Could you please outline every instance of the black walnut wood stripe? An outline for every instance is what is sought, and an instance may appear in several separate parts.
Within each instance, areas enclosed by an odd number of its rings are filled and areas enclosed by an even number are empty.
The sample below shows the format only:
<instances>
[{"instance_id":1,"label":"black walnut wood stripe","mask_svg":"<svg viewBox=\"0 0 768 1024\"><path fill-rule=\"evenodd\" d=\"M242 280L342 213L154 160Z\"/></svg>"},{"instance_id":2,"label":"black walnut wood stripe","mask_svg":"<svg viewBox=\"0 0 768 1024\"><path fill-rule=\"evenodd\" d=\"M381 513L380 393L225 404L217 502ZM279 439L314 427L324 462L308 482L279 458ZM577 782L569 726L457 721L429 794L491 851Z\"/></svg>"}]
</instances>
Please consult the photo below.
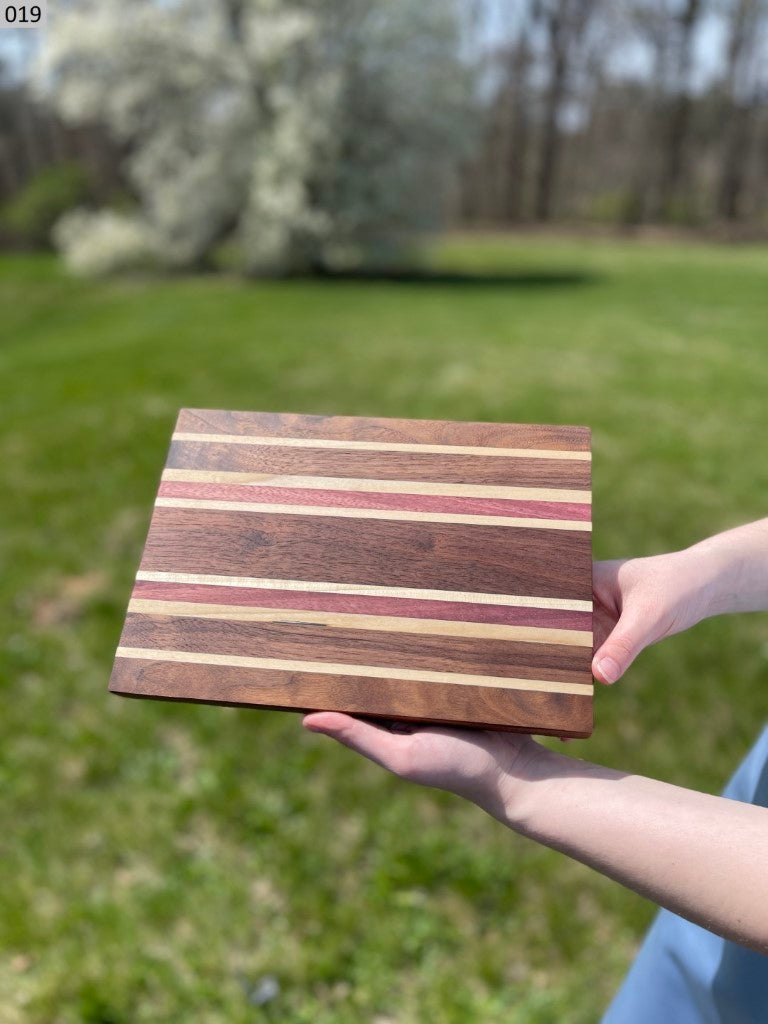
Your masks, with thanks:
<instances>
[{"instance_id":1,"label":"black walnut wood stripe","mask_svg":"<svg viewBox=\"0 0 768 1024\"><path fill-rule=\"evenodd\" d=\"M504 527L341 519L332 516L274 515L251 512L156 508L140 569L146 570L211 573L372 584L505 594L511 593L591 600L591 546L589 533L533 529L511 530Z\"/></svg>"},{"instance_id":2,"label":"black walnut wood stripe","mask_svg":"<svg viewBox=\"0 0 768 1024\"><path fill-rule=\"evenodd\" d=\"M499 689L483 686L456 686L437 683L404 686L401 680L379 679L373 687L368 680L356 684L348 678L308 672L262 669L257 673L232 666L193 664L117 657L110 686L114 692L128 696L300 711L331 710L354 714L414 721L423 721L486 728L491 722L496 729L551 735L588 736L592 728L592 695Z\"/></svg>"},{"instance_id":3,"label":"black walnut wood stripe","mask_svg":"<svg viewBox=\"0 0 768 1024\"><path fill-rule=\"evenodd\" d=\"M312 623L309 612L307 622L256 622L142 614L128 614L121 644L126 647L177 650L202 653L213 651L245 656L269 651L271 656L286 661L322 661L441 672L446 670L446 637L387 631L335 628ZM591 659L590 649L568 645L536 644L505 640L453 637L450 641L451 651L450 672L527 679L555 679L582 684Z\"/></svg>"},{"instance_id":4,"label":"black walnut wood stripe","mask_svg":"<svg viewBox=\"0 0 768 1024\"><path fill-rule=\"evenodd\" d=\"M247 436L262 436L403 443L414 443L574 451L589 454L591 447L590 429L585 427L428 420L419 420L277 413L260 413L197 409L183 409L179 415L175 431Z\"/></svg>"},{"instance_id":5,"label":"black walnut wood stripe","mask_svg":"<svg viewBox=\"0 0 768 1024\"><path fill-rule=\"evenodd\" d=\"M410 481L437 480L462 484L504 485L514 479L516 486L589 491L591 482L590 462L524 458L499 459L480 455L417 453L311 448L284 448L252 443L237 444L173 440L167 467L182 469L215 469L233 472L250 472L331 477L365 477L375 479Z\"/></svg>"}]
</instances>

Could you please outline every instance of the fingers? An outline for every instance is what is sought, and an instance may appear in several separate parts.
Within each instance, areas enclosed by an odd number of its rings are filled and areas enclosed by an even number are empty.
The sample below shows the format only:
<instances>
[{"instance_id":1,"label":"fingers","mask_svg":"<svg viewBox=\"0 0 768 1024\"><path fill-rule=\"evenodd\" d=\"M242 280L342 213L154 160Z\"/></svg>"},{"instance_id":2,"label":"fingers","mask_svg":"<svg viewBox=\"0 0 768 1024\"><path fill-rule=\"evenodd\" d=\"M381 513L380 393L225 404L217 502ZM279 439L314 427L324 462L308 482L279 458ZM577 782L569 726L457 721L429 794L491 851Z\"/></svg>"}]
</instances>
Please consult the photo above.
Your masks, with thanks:
<instances>
[{"instance_id":1,"label":"fingers","mask_svg":"<svg viewBox=\"0 0 768 1024\"><path fill-rule=\"evenodd\" d=\"M592 669L593 676L599 681L607 685L611 685L620 678L625 670L616 659L608 648L599 652L593 660Z\"/></svg>"},{"instance_id":2,"label":"fingers","mask_svg":"<svg viewBox=\"0 0 768 1024\"><path fill-rule=\"evenodd\" d=\"M311 731L329 736L389 770L401 773L404 748L409 739L408 735L393 733L382 727L344 714L333 712L315 712L305 716L303 720L304 727Z\"/></svg>"},{"instance_id":3,"label":"fingers","mask_svg":"<svg viewBox=\"0 0 768 1024\"><path fill-rule=\"evenodd\" d=\"M599 681L609 685L615 683L626 671L635 659L648 643L647 622L643 619L634 615L629 611L625 611L608 637L593 657L592 668L593 676Z\"/></svg>"}]
</instances>

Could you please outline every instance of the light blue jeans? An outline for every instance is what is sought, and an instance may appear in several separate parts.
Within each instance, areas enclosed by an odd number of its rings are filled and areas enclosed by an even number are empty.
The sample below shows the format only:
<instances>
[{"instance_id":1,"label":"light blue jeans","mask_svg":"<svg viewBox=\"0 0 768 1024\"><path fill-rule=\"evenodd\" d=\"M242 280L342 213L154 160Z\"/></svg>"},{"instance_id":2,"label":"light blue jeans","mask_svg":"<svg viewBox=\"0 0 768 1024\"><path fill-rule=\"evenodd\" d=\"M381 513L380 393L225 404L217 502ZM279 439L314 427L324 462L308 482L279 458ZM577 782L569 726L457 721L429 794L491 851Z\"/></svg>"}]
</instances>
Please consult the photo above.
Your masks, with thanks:
<instances>
[{"instance_id":1,"label":"light blue jeans","mask_svg":"<svg viewBox=\"0 0 768 1024\"><path fill-rule=\"evenodd\" d=\"M624 982L602 1020L602 1024L753 1024L766 1024L768 1020L768 957L725 940L665 910L660 909ZM768 807L768 730L767 726L724 790L724 797Z\"/></svg>"}]
</instances>

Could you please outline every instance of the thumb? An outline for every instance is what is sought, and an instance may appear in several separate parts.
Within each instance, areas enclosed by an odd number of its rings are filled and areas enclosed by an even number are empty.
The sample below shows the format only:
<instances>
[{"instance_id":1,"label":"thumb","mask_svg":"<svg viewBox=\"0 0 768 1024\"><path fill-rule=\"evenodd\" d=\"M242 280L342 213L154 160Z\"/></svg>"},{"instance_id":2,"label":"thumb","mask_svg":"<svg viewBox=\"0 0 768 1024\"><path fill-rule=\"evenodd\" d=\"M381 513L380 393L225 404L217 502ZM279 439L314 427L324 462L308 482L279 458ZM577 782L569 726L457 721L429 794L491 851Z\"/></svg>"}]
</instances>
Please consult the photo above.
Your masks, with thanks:
<instances>
[{"instance_id":1,"label":"thumb","mask_svg":"<svg viewBox=\"0 0 768 1024\"><path fill-rule=\"evenodd\" d=\"M592 672L594 677L605 684L613 684L625 673L635 659L650 641L645 622L626 611L619 619L616 625L600 648L595 652L592 663Z\"/></svg>"}]
</instances>

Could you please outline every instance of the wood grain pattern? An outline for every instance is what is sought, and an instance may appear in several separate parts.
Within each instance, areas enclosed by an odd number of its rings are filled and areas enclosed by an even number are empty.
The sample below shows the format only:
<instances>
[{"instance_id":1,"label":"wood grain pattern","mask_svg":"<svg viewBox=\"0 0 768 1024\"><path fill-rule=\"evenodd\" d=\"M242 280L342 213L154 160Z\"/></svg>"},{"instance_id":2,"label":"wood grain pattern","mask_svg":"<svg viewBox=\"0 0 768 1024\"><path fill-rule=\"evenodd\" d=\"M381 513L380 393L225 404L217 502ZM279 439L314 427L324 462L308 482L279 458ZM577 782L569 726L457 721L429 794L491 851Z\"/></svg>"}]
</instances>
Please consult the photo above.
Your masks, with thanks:
<instances>
[{"instance_id":1,"label":"wood grain pattern","mask_svg":"<svg viewBox=\"0 0 768 1024\"><path fill-rule=\"evenodd\" d=\"M156 498L156 508L184 508L227 511L258 512L265 514L302 514L306 516L332 516L336 518L375 519L429 523L445 523L525 528L569 530L588 532L592 529L588 523L505 516L468 515L440 512L429 512L413 510L381 509L350 505L317 507L292 504L276 504L256 501L240 502L208 498L171 498L161 495Z\"/></svg>"},{"instance_id":2,"label":"wood grain pattern","mask_svg":"<svg viewBox=\"0 0 768 1024\"><path fill-rule=\"evenodd\" d=\"M175 431L173 440L226 444L254 444L278 447L376 452L403 452L419 455L431 454L466 455L479 455L487 457L550 459L560 461L590 461L589 453L565 450L513 448L486 446L383 441L345 440L313 437L307 438L276 436Z\"/></svg>"},{"instance_id":3,"label":"wood grain pattern","mask_svg":"<svg viewBox=\"0 0 768 1024\"><path fill-rule=\"evenodd\" d=\"M556 694L475 686L455 687L435 683L425 686L409 685L404 699L402 681L380 678L375 685L354 686L345 678L330 675L262 669L258 673L229 666L198 665L147 660L116 658L111 683L112 691L127 696L303 711L331 709L348 713L383 718L485 727L492 723L496 728L547 735L589 736L592 726L592 695Z\"/></svg>"},{"instance_id":4,"label":"wood grain pattern","mask_svg":"<svg viewBox=\"0 0 768 1024\"><path fill-rule=\"evenodd\" d=\"M589 533L534 529L510 530L503 527L339 519L333 516L274 515L236 511L156 508L140 569L349 582L391 586L572 598L587 601L591 599L591 546Z\"/></svg>"},{"instance_id":5,"label":"wood grain pattern","mask_svg":"<svg viewBox=\"0 0 768 1024\"><path fill-rule=\"evenodd\" d=\"M157 494L161 497L238 502L335 507L445 513L463 516L488 516L548 520L591 525L591 508L588 504L451 496L353 491L334 489L227 484L181 481L162 481Z\"/></svg>"},{"instance_id":6,"label":"wood grain pattern","mask_svg":"<svg viewBox=\"0 0 768 1024\"><path fill-rule=\"evenodd\" d=\"M265 485L305 489L312 488L385 494L432 495L452 497L469 497L516 500L535 502L587 504L592 500L588 491L553 488L536 488L512 486L447 483L436 481L409 481L404 486L403 481L346 477L322 477L307 475L298 476L242 471L203 470L166 468L162 475L162 481L183 481L243 485Z\"/></svg>"},{"instance_id":7,"label":"wood grain pattern","mask_svg":"<svg viewBox=\"0 0 768 1024\"><path fill-rule=\"evenodd\" d=\"M179 432L195 432L267 436L391 442L466 445L590 452L590 431L587 427L400 419L396 418L372 418L263 412L257 413L221 410L182 409L175 428Z\"/></svg>"},{"instance_id":8,"label":"wood grain pattern","mask_svg":"<svg viewBox=\"0 0 768 1024\"><path fill-rule=\"evenodd\" d=\"M197 602L214 604L223 602L231 606L268 607L279 609L380 616L414 617L429 620L437 619L467 623L482 623L581 632L591 635L591 612L536 605L533 598L525 604L494 604L471 600L481 595L464 594L465 602L459 601L457 593L449 600L443 595L450 592L411 591L407 597L400 596L399 591L387 593L384 587L377 593L352 593L330 589L320 590L305 589L304 581L292 581L293 589L258 586L272 581L249 579L243 587L231 584L238 577L216 577L199 576L192 582L137 579L133 592L134 599L192 603Z\"/></svg>"},{"instance_id":9,"label":"wood grain pattern","mask_svg":"<svg viewBox=\"0 0 768 1024\"><path fill-rule=\"evenodd\" d=\"M359 683L365 680L394 680L412 683L443 684L454 686L481 686L497 689L558 694L582 694L588 689L583 684L524 678L504 678L472 674L443 672L436 670L407 669L390 666L374 666L332 662L315 662L290 658L272 658L243 655L127 647L119 646L115 657L141 661L146 660L221 667L231 667L262 670L282 670L345 677Z\"/></svg>"},{"instance_id":10,"label":"wood grain pattern","mask_svg":"<svg viewBox=\"0 0 768 1024\"><path fill-rule=\"evenodd\" d=\"M513 478L520 487L555 488L590 491L590 463L582 461L558 461L550 459L503 459L461 454L420 454L389 451L332 450L311 448L282 448L250 442L242 444L173 440L169 454L168 467L183 469L215 469L233 472L242 471L288 475L308 475L330 477L360 477L404 481L436 480L464 484L505 485Z\"/></svg>"},{"instance_id":11,"label":"wood grain pattern","mask_svg":"<svg viewBox=\"0 0 768 1024\"><path fill-rule=\"evenodd\" d=\"M591 730L591 512L589 431L585 428L373 419L183 409L179 415L109 687L123 695L302 710L325 708L396 719L443 722L561 735L587 735Z\"/></svg>"},{"instance_id":12,"label":"wood grain pattern","mask_svg":"<svg viewBox=\"0 0 768 1024\"><path fill-rule=\"evenodd\" d=\"M137 573L137 581L199 584L254 589L279 587L292 591L367 597L374 596L390 596L429 601L436 600L448 600L456 602L484 603L513 607L558 609L573 611L592 611L591 601L570 600L553 597L533 597L521 595L472 593L459 591L390 587L372 584L301 580L177 572L145 571L140 569Z\"/></svg>"},{"instance_id":13,"label":"wood grain pattern","mask_svg":"<svg viewBox=\"0 0 768 1024\"><path fill-rule=\"evenodd\" d=\"M281 621L277 622L222 620L198 617L128 613L120 645L202 653L216 651L245 656L269 651L272 656L281 660L344 663L441 672L446 668L446 639L439 636L326 626L309 622ZM591 660L589 649L562 645L521 643L512 641L457 636L451 639L450 672L505 678L547 678L554 671L558 680L583 684L583 672Z\"/></svg>"},{"instance_id":14,"label":"wood grain pattern","mask_svg":"<svg viewBox=\"0 0 768 1024\"><path fill-rule=\"evenodd\" d=\"M190 601L149 600L132 598L127 611L136 613L220 619L227 621L302 622L308 621L325 627L378 630L388 633L399 632L445 636L470 636L479 638L516 640L531 643L549 643L573 646L591 647L591 633L586 631L465 621L450 619L432 619L413 613L409 616L389 616L331 611L314 611L310 613L304 608L298 609L275 608L266 605L220 604L204 603L198 600Z\"/></svg>"}]
</instances>

